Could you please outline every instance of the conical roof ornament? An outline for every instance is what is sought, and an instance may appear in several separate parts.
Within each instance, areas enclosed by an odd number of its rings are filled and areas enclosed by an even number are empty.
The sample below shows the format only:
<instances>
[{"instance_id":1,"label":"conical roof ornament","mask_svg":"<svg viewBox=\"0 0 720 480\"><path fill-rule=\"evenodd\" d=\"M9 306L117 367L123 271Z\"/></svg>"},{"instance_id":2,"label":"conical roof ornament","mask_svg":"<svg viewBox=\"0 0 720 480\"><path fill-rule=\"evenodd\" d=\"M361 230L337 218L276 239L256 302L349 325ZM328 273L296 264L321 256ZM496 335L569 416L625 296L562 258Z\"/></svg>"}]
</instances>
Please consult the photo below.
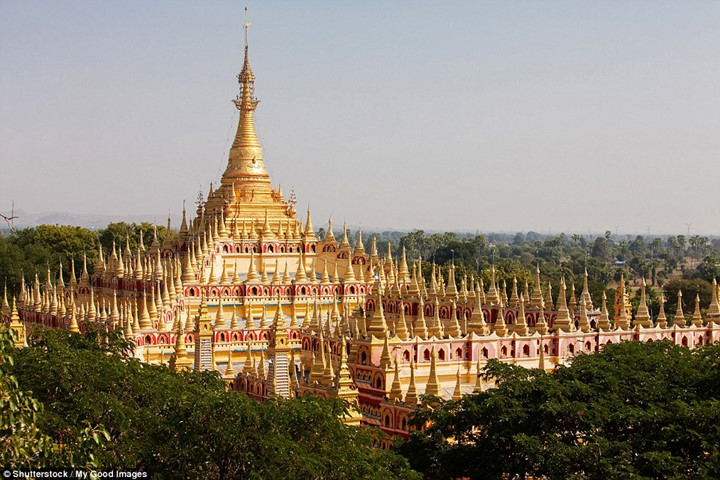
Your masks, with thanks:
<instances>
[{"instance_id":1,"label":"conical roof ornament","mask_svg":"<svg viewBox=\"0 0 720 480\"><path fill-rule=\"evenodd\" d=\"M604 290L603 292L601 312L600 317L599 315L597 326L599 330L604 331L610 331L612 328L609 318L609 313L607 307L607 296Z\"/></svg>"},{"instance_id":2,"label":"conical roof ornament","mask_svg":"<svg viewBox=\"0 0 720 480\"><path fill-rule=\"evenodd\" d=\"M404 403L408 405L418 405L419 397L416 385L415 376L415 364L411 360L410 367L410 377L408 389L405 396Z\"/></svg>"},{"instance_id":3,"label":"conical roof ornament","mask_svg":"<svg viewBox=\"0 0 720 480\"><path fill-rule=\"evenodd\" d=\"M451 313L448 328L446 332L448 336L454 338L458 338L462 336L462 330L459 323L457 316L457 305L454 299L451 302Z\"/></svg>"},{"instance_id":4,"label":"conical roof ornament","mask_svg":"<svg viewBox=\"0 0 720 480\"><path fill-rule=\"evenodd\" d=\"M216 313L215 325L215 329L220 329L225 327L226 323L224 317L224 311L222 299L222 296L218 296L218 307Z\"/></svg>"},{"instance_id":5,"label":"conical roof ornament","mask_svg":"<svg viewBox=\"0 0 720 480\"><path fill-rule=\"evenodd\" d=\"M232 349L230 346L228 349L228 355L226 368L224 374L225 377L233 377L235 373L233 368L232 365Z\"/></svg>"},{"instance_id":6,"label":"conical roof ornament","mask_svg":"<svg viewBox=\"0 0 720 480\"><path fill-rule=\"evenodd\" d=\"M336 240L332 231L332 218L329 218L328 222L328 226L326 234L324 240L327 243L336 243Z\"/></svg>"},{"instance_id":7,"label":"conical roof ornament","mask_svg":"<svg viewBox=\"0 0 720 480\"><path fill-rule=\"evenodd\" d=\"M482 378L482 370L480 358L478 358L476 366L476 381L473 390L474 393L481 392L483 391Z\"/></svg>"},{"instance_id":8,"label":"conical roof ornament","mask_svg":"<svg viewBox=\"0 0 720 480\"><path fill-rule=\"evenodd\" d=\"M461 399L462 397L461 380L460 367L458 366L456 374L456 382L454 390L452 396L452 400L456 401Z\"/></svg>"},{"instance_id":9,"label":"conical roof ornament","mask_svg":"<svg viewBox=\"0 0 720 480\"><path fill-rule=\"evenodd\" d=\"M303 255L301 251L298 261L296 273L295 278L296 283L301 282L307 282L307 276L305 268L305 260Z\"/></svg>"},{"instance_id":10,"label":"conical roof ornament","mask_svg":"<svg viewBox=\"0 0 720 480\"><path fill-rule=\"evenodd\" d=\"M254 87L255 77L249 64L249 49L247 39L248 29L251 23L245 23L245 52L242 70L237 78L240 88L239 94L233 102L240 113L237 131L229 155L227 167L223 175L223 186L230 187L234 183L241 192L245 193L249 181L251 185L263 182L262 188L271 193L270 179L263 162L263 154L254 125L254 114L259 102L255 97Z\"/></svg>"},{"instance_id":11,"label":"conical roof ornament","mask_svg":"<svg viewBox=\"0 0 720 480\"><path fill-rule=\"evenodd\" d=\"M402 340L407 340L409 339L407 323L406 322L405 312L404 305L401 298L400 313L395 330L395 335Z\"/></svg>"},{"instance_id":12,"label":"conical roof ornament","mask_svg":"<svg viewBox=\"0 0 720 480\"><path fill-rule=\"evenodd\" d=\"M496 335L500 337L505 337L508 333L505 318L504 305L501 301L498 306L498 311L496 321L494 325L494 330Z\"/></svg>"},{"instance_id":13,"label":"conical roof ornament","mask_svg":"<svg viewBox=\"0 0 720 480\"><path fill-rule=\"evenodd\" d=\"M541 333L539 334L544 335L548 333L548 325L546 321L544 311L544 307L543 303L541 303L535 327L536 332Z\"/></svg>"},{"instance_id":14,"label":"conical roof ornament","mask_svg":"<svg viewBox=\"0 0 720 480\"><path fill-rule=\"evenodd\" d=\"M417 318L415 322L414 330L413 334L423 340L428 340L428 331L425 319L424 312L424 301L421 295L419 302Z\"/></svg>"},{"instance_id":15,"label":"conical roof ornament","mask_svg":"<svg viewBox=\"0 0 720 480\"><path fill-rule=\"evenodd\" d=\"M314 230L311 219L311 214L310 207L308 206L306 223L304 231L304 236L306 241L311 240L315 240L315 235Z\"/></svg>"},{"instance_id":16,"label":"conical roof ornament","mask_svg":"<svg viewBox=\"0 0 720 480\"><path fill-rule=\"evenodd\" d=\"M541 287L540 272L539 265L536 265L536 278L532 294L530 301L530 306L533 308L539 308L543 302L543 295Z\"/></svg>"},{"instance_id":17,"label":"conical roof ornament","mask_svg":"<svg viewBox=\"0 0 720 480\"><path fill-rule=\"evenodd\" d=\"M674 319L673 320L673 325L680 327L685 327L686 323L682 307L682 291L678 289L677 300L677 307Z\"/></svg>"},{"instance_id":18,"label":"conical roof ornament","mask_svg":"<svg viewBox=\"0 0 720 480\"><path fill-rule=\"evenodd\" d=\"M387 335L387 326L383 310L382 297L378 288L376 295L376 300L375 311L374 311L367 329L369 334L379 338L385 338Z\"/></svg>"},{"instance_id":19,"label":"conical roof ornament","mask_svg":"<svg viewBox=\"0 0 720 480\"><path fill-rule=\"evenodd\" d=\"M717 280L713 277L712 288L712 295L710 304L707 313L707 317L710 322L720 323L720 303L718 299L718 287Z\"/></svg>"},{"instance_id":20,"label":"conical roof ornament","mask_svg":"<svg viewBox=\"0 0 720 480\"><path fill-rule=\"evenodd\" d=\"M587 313L587 306L583 297L581 300L581 316L578 324L579 328L582 332L590 332L591 328L590 322Z\"/></svg>"},{"instance_id":21,"label":"conical roof ornament","mask_svg":"<svg viewBox=\"0 0 720 480\"><path fill-rule=\"evenodd\" d=\"M640 302L638 308L637 313L634 320L635 325L638 325L644 328L650 328L653 326L651 317L650 316L647 304L646 295L646 284L645 279L643 279L641 289L641 295Z\"/></svg>"},{"instance_id":22,"label":"conical roof ornament","mask_svg":"<svg viewBox=\"0 0 720 480\"><path fill-rule=\"evenodd\" d=\"M251 253L248 271L247 276L247 281L252 282L256 282L260 279L259 278L256 268L255 261L254 251L251 251Z\"/></svg>"},{"instance_id":23,"label":"conical roof ornament","mask_svg":"<svg viewBox=\"0 0 720 480\"><path fill-rule=\"evenodd\" d=\"M554 310L554 305L552 295L552 285L550 281L548 281L547 296L545 300L545 308L549 310Z\"/></svg>"},{"instance_id":24,"label":"conical roof ornament","mask_svg":"<svg viewBox=\"0 0 720 480\"><path fill-rule=\"evenodd\" d=\"M554 323L555 329L569 332L574 330L574 324L569 311L566 301L566 286L564 277L561 282L560 289L557 301L557 307L558 313Z\"/></svg>"},{"instance_id":25,"label":"conical roof ornament","mask_svg":"<svg viewBox=\"0 0 720 480\"><path fill-rule=\"evenodd\" d=\"M578 303L575 292L575 286L573 281L571 284L571 296L569 304L569 308L571 312L575 313L577 310L579 304Z\"/></svg>"},{"instance_id":26,"label":"conical roof ornament","mask_svg":"<svg viewBox=\"0 0 720 480\"><path fill-rule=\"evenodd\" d=\"M323 260L323 269L320 281L321 284L329 284L330 280L327 269L327 260Z\"/></svg>"},{"instance_id":27,"label":"conical roof ornament","mask_svg":"<svg viewBox=\"0 0 720 480\"><path fill-rule=\"evenodd\" d=\"M349 241L347 233L347 226L344 222L343 227L343 236L341 240L341 242L339 246L339 249L349 249L350 247Z\"/></svg>"},{"instance_id":28,"label":"conical roof ornament","mask_svg":"<svg viewBox=\"0 0 720 480\"><path fill-rule=\"evenodd\" d=\"M357 242L355 247L354 256L357 257L365 254L365 251L363 243L362 235L362 231L360 228L358 231L358 237Z\"/></svg>"},{"instance_id":29,"label":"conical roof ornament","mask_svg":"<svg viewBox=\"0 0 720 480\"><path fill-rule=\"evenodd\" d=\"M587 268L585 268L584 272L583 289L581 295L581 303L583 299L584 300L588 309L589 310L593 310L593 305L591 296L589 290L588 279L588 275Z\"/></svg>"},{"instance_id":30,"label":"conical roof ornament","mask_svg":"<svg viewBox=\"0 0 720 480\"><path fill-rule=\"evenodd\" d=\"M692 325L699 328L703 327L704 323L702 315L700 309L700 300L699 293L697 293L696 296L694 313L692 319Z\"/></svg>"},{"instance_id":31,"label":"conical roof ornament","mask_svg":"<svg viewBox=\"0 0 720 480\"><path fill-rule=\"evenodd\" d=\"M520 300L518 292L518 285L517 278L515 275L513 278L513 282L511 295L508 306L513 307L518 307Z\"/></svg>"},{"instance_id":32,"label":"conical roof ornament","mask_svg":"<svg viewBox=\"0 0 720 480\"><path fill-rule=\"evenodd\" d=\"M425 395L441 396L441 387L439 379L437 375L436 368L436 358L437 356L434 345L431 351L431 360L430 371L428 380L425 391Z\"/></svg>"},{"instance_id":33,"label":"conical roof ornament","mask_svg":"<svg viewBox=\"0 0 720 480\"><path fill-rule=\"evenodd\" d=\"M442 321L439 314L440 307L438 298L436 296L433 311L433 320L429 331L429 335L436 338L440 339L444 337L444 331Z\"/></svg>"},{"instance_id":34,"label":"conical roof ornament","mask_svg":"<svg viewBox=\"0 0 720 480\"><path fill-rule=\"evenodd\" d=\"M668 323L664 306L666 300L663 292L660 297L660 310L657 319L657 327L662 328L667 328Z\"/></svg>"},{"instance_id":35,"label":"conical roof ornament","mask_svg":"<svg viewBox=\"0 0 720 480\"><path fill-rule=\"evenodd\" d=\"M519 299L519 307L517 316L516 323L514 330L518 335L528 335L529 331L525 314L525 299L523 294L520 294Z\"/></svg>"},{"instance_id":36,"label":"conical roof ornament","mask_svg":"<svg viewBox=\"0 0 720 480\"><path fill-rule=\"evenodd\" d=\"M388 396L389 401L393 403L397 403L402 401L402 391L400 379L400 374L398 364L396 359L394 365L394 377L391 389Z\"/></svg>"}]
</instances>

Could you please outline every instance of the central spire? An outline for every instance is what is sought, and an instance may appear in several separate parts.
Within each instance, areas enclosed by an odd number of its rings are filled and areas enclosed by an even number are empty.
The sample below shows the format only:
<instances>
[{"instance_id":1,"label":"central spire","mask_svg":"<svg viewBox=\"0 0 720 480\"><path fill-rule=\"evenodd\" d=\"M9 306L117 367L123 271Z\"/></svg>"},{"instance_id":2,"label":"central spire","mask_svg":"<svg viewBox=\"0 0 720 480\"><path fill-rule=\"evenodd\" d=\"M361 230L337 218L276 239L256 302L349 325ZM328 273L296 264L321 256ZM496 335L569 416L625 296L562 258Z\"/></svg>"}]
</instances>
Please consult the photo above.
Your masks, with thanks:
<instances>
[{"instance_id":1,"label":"central spire","mask_svg":"<svg viewBox=\"0 0 720 480\"><path fill-rule=\"evenodd\" d=\"M269 183L270 179L264 165L262 149L258 140L254 123L254 113L259 102L254 96L254 85L255 77L249 64L248 30L250 23L246 22L244 26L245 32L245 50L243 67L238 77L240 88L239 94L233 102L240 113L237 131L229 155L228 165L223 177L223 183L230 182L254 182Z\"/></svg>"},{"instance_id":2,"label":"central spire","mask_svg":"<svg viewBox=\"0 0 720 480\"><path fill-rule=\"evenodd\" d=\"M278 231L282 222L294 217L295 213L290 202L285 201L280 190L273 189L270 177L264 165L263 152L255 129L254 114L259 102L256 98L254 88L255 76L251 68L249 60L248 31L250 23L244 23L245 42L244 62L238 80L240 88L234 103L239 112L237 131L230 150L226 170L222 173L221 185L210 193L203 207L206 215L221 215L228 219L254 221L268 221L273 232Z\"/></svg>"}]
</instances>

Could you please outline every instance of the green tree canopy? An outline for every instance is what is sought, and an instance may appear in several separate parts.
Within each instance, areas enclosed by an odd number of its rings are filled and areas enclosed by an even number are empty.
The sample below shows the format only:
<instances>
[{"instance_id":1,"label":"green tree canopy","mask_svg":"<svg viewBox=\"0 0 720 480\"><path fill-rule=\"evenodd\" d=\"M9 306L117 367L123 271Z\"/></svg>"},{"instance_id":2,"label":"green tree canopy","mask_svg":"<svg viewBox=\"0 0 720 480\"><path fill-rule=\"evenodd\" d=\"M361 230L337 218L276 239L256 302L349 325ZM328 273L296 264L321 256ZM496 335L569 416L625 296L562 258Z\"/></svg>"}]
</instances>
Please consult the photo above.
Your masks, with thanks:
<instances>
[{"instance_id":1,"label":"green tree canopy","mask_svg":"<svg viewBox=\"0 0 720 480\"><path fill-rule=\"evenodd\" d=\"M720 345L709 345L694 351L665 342L647 343L628 342L607 346L598 354L576 356L570 367L562 367L551 373L490 361L484 375L496 378L497 388L464 397L460 401L428 404L415 421L420 424L431 423L426 433L416 432L397 449L409 458L413 467L431 478L443 479L456 478L520 478L525 474L554 479L662 478L673 479L710 479L720 476Z\"/></svg>"},{"instance_id":2,"label":"green tree canopy","mask_svg":"<svg viewBox=\"0 0 720 480\"><path fill-rule=\"evenodd\" d=\"M307 478L379 479L418 478L403 458L394 453L373 449L373 432L344 425L338 418L344 407L342 403L309 396L292 400L275 400L263 404L250 400L245 394L228 392L224 383L215 372L177 374L162 366L151 366L125 356L131 345L115 334L107 335L88 324L88 330L82 335L62 330L39 329L32 334L29 347L16 351L16 361L12 371L21 389L33 388L33 396L46 406L37 416L37 425L41 433L57 442L81 436L86 425L103 425L109 436L108 444L85 451L103 468L142 469L159 479Z\"/></svg>"}]
</instances>

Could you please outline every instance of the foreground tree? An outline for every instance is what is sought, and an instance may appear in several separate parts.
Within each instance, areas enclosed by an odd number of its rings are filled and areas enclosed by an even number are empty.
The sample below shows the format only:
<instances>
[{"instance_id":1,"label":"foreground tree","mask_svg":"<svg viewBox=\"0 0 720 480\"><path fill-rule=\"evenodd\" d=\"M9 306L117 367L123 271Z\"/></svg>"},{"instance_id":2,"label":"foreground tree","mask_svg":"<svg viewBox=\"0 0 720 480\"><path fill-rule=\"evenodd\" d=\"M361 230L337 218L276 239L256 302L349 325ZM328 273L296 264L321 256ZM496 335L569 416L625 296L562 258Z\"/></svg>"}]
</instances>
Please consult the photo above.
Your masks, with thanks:
<instances>
[{"instance_id":1,"label":"foreground tree","mask_svg":"<svg viewBox=\"0 0 720 480\"><path fill-rule=\"evenodd\" d=\"M428 404L417 417L417 423L432 422L426 433L415 432L409 441L397 447L410 460L412 467L432 478L502 478L503 474L522 479L524 474L555 479L660 478L720 479L720 345L709 345L694 351L664 342L646 344L628 342L606 346L600 354L577 356L570 367L561 367L552 374L491 361L484 374L497 379L497 388L464 397L460 401Z\"/></svg>"},{"instance_id":2,"label":"foreground tree","mask_svg":"<svg viewBox=\"0 0 720 480\"><path fill-rule=\"evenodd\" d=\"M43 413L43 404L33 397L32 392L20 388L16 377L11 374L15 363L14 358L16 351L13 342L12 332L3 326L0 330L0 464L6 467L16 468L81 467L93 468L97 466L94 450L102 446L108 438L107 432L101 427L91 428L89 424L79 427L79 436L65 436L61 444L38 428L38 419Z\"/></svg>"},{"instance_id":3,"label":"foreground tree","mask_svg":"<svg viewBox=\"0 0 720 480\"><path fill-rule=\"evenodd\" d=\"M32 387L35 398L46 406L38 415L36 423L40 432L55 441L81 436L87 425L103 425L109 435L108 443L85 452L102 468L143 469L158 479L202 478L208 479L261 478L378 478L419 478L409 467L407 461L394 453L374 449L372 432L346 426L337 419L345 405L313 397L257 403L243 394L227 392L223 381L214 373L175 373L162 366L151 366L125 356L131 346L120 335L107 334L88 325L83 336L60 330L39 330L33 333L29 348L18 350L12 372L21 388Z\"/></svg>"}]
</instances>

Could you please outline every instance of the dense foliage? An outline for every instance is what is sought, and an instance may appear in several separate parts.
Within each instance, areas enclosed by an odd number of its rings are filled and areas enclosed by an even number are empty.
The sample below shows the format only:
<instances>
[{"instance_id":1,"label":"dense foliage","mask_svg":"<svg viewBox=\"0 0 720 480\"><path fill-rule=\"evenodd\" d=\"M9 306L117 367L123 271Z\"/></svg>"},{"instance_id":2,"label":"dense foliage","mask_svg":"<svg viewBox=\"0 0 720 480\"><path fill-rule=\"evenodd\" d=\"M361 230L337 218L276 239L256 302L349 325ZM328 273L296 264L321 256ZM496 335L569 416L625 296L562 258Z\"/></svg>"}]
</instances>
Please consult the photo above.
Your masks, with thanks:
<instances>
[{"instance_id":1,"label":"dense foliage","mask_svg":"<svg viewBox=\"0 0 720 480\"><path fill-rule=\"evenodd\" d=\"M523 474L555 479L659 478L674 479L720 479L720 344L709 345L694 351L665 342L647 343L626 342L605 347L601 353L577 356L569 367L561 367L551 374L493 361L489 362L484 374L497 379L497 388L466 396L459 401L430 403L417 415L417 424L432 422L426 433L415 432L410 440L397 448L410 459L412 467L435 479L468 478L523 478Z\"/></svg>"},{"instance_id":2,"label":"dense foliage","mask_svg":"<svg viewBox=\"0 0 720 480\"><path fill-rule=\"evenodd\" d=\"M89 424L79 424L75 430L76 435L65 435L60 442L43 432L37 425L38 420L43 414L43 404L33 397L32 392L21 388L13 371L16 351L13 344L13 333L3 326L0 330L0 465L11 468L27 468L40 466L51 467L61 467L69 465L91 468L97 467L97 459L93 451L104 446L104 441L108 439L108 434L102 427L91 428Z\"/></svg>"},{"instance_id":3,"label":"dense foliage","mask_svg":"<svg viewBox=\"0 0 720 480\"><path fill-rule=\"evenodd\" d=\"M41 225L37 227L17 230L0 235L0 278L4 281L11 293L18 293L23 275L27 281L32 280L37 271L40 283L45 283L48 269L54 281L58 278L59 264L63 264L65 281L69 281L72 261L78 278L83 268L83 255L87 257L87 265L89 273L93 272L98 253L98 241L106 252L110 252L114 240L119 250L118 254L122 254L128 238L132 253L136 250L141 233L147 248L153 240L154 226L148 223L134 224L120 223L110 223L105 229L94 231L82 227L63 225ZM166 227L157 227L158 241L163 243L166 233Z\"/></svg>"},{"instance_id":4,"label":"dense foliage","mask_svg":"<svg viewBox=\"0 0 720 480\"><path fill-rule=\"evenodd\" d=\"M89 458L103 468L142 469L152 474L152 478L219 478L343 478L419 478L408 467L406 460L396 454L372 448L374 440L372 431L346 426L338 419L344 408L342 403L313 397L257 403L241 393L226 392L225 383L214 373L175 373L162 366L151 366L125 356L130 345L119 336L102 337L102 333L89 327L87 333L80 335L61 330L38 330L32 335L30 347L12 352L15 359L11 371L21 391L32 389L33 398L45 406L34 414L35 433L56 443L86 436L89 425L107 434L107 442L101 440L95 447L86 444L72 460L73 465L86 465ZM44 457L37 456L32 466L49 465Z\"/></svg>"}]
</instances>

